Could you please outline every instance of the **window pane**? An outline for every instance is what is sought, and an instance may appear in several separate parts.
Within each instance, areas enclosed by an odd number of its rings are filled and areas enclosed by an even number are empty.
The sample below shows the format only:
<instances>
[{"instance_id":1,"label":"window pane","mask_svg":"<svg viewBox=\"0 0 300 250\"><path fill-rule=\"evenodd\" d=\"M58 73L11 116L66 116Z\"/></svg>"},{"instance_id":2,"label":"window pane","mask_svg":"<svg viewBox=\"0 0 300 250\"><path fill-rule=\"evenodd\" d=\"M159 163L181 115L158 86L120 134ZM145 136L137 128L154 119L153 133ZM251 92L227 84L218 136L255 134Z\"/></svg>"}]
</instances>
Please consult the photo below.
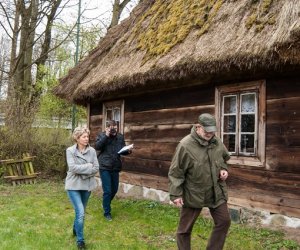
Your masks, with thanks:
<instances>
[{"instance_id":1,"label":"window pane","mask_svg":"<svg viewBox=\"0 0 300 250\"><path fill-rule=\"evenodd\" d=\"M241 143L241 147L240 149L242 153L253 153L255 152L254 143L254 134L242 134L241 136L241 140L240 145Z\"/></svg>"},{"instance_id":2,"label":"window pane","mask_svg":"<svg viewBox=\"0 0 300 250\"><path fill-rule=\"evenodd\" d=\"M116 121L120 121L120 109L119 108L115 108L114 111L114 120Z\"/></svg>"},{"instance_id":3,"label":"window pane","mask_svg":"<svg viewBox=\"0 0 300 250\"><path fill-rule=\"evenodd\" d=\"M250 113L248 112L254 113L255 111L255 93L250 93L252 94L243 94L241 97L241 112L244 113Z\"/></svg>"},{"instance_id":4,"label":"window pane","mask_svg":"<svg viewBox=\"0 0 300 250\"><path fill-rule=\"evenodd\" d=\"M224 120L223 129L224 132L236 132L236 116L234 115L230 115L228 116L224 116Z\"/></svg>"},{"instance_id":5,"label":"window pane","mask_svg":"<svg viewBox=\"0 0 300 250\"><path fill-rule=\"evenodd\" d=\"M107 121L110 120L114 119L113 118L113 116L112 109L107 109L106 112L106 117Z\"/></svg>"},{"instance_id":6,"label":"window pane","mask_svg":"<svg viewBox=\"0 0 300 250\"><path fill-rule=\"evenodd\" d=\"M255 115L253 114L249 115L242 115L241 118L241 131L244 132L255 132Z\"/></svg>"},{"instance_id":7,"label":"window pane","mask_svg":"<svg viewBox=\"0 0 300 250\"><path fill-rule=\"evenodd\" d=\"M224 99L224 114L235 113L236 113L236 96L225 96Z\"/></svg>"},{"instance_id":8,"label":"window pane","mask_svg":"<svg viewBox=\"0 0 300 250\"><path fill-rule=\"evenodd\" d=\"M224 144L227 148L229 152L235 152L235 134L224 134L223 137L223 142Z\"/></svg>"}]
</instances>

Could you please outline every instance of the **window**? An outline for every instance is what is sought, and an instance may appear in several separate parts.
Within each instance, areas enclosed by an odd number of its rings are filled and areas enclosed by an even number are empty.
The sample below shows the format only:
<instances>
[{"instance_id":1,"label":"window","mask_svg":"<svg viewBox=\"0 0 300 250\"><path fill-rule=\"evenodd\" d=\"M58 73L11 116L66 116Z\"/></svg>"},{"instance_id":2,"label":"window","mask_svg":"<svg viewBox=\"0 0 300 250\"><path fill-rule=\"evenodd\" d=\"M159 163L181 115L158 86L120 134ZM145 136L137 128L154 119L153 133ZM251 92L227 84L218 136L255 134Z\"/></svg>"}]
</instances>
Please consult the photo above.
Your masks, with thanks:
<instances>
[{"instance_id":1,"label":"window","mask_svg":"<svg viewBox=\"0 0 300 250\"><path fill-rule=\"evenodd\" d=\"M109 102L103 103L103 128L107 127L106 126L106 122L110 120L114 120L117 122L118 130L119 132L123 133L123 126L124 108L124 101L112 101L114 102Z\"/></svg>"},{"instance_id":2,"label":"window","mask_svg":"<svg viewBox=\"0 0 300 250\"><path fill-rule=\"evenodd\" d=\"M228 164L263 166L265 161L265 89L265 81L257 81L219 87L216 90L216 114L220 130L218 134L227 148L232 157Z\"/></svg>"}]
</instances>

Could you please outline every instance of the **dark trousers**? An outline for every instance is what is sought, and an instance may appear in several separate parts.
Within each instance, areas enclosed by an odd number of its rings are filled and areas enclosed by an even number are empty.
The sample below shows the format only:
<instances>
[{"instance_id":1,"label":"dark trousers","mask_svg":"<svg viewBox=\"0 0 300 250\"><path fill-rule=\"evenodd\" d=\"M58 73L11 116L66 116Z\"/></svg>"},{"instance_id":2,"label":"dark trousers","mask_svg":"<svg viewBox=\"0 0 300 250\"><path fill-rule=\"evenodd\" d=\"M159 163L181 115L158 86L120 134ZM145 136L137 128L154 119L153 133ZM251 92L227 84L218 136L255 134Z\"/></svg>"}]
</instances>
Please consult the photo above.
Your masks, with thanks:
<instances>
[{"instance_id":1,"label":"dark trousers","mask_svg":"<svg viewBox=\"0 0 300 250\"><path fill-rule=\"evenodd\" d=\"M100 170L100 175L102 183L103 195L103 202L104 216L112 214L111 213L111 202L116 194L118 190L119 184L119 171L112 171L104 170Z\"/></svg>"},{"instance_id":2,"label":"dark trousers","mask_svg":"<svg viewBox=\"0 0 300 250\"><path fill-rule=\"evenodd\" d=\"M222 250L224 245L227 233L230 226L231 222L228 210L227 203L224 203L216 208L209 208L212 217L214 221L214 227L212 232L206 250ZM177 245L179 250L191 250L191 235L194 224L198 217L202 209L188 208L182 208L181 210L179 223L177 231Z\"/></svg>"}]
</instances>

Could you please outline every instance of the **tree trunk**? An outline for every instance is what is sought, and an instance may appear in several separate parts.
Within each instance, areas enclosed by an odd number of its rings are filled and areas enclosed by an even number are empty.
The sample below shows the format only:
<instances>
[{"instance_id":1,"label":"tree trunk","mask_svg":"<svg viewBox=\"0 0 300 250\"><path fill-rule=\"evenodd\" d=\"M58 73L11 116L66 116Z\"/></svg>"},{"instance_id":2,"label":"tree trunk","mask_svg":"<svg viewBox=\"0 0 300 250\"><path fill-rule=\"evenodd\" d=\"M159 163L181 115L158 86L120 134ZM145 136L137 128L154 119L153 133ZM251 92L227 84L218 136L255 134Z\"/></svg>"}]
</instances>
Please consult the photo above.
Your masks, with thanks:
<instances>
[{"instance_id":1,"label":"tree trunk","mask_svg":"<svg viewBox=\"0 0 300 250\"><path fill-rule=\"evenodd\" d=\"M49 14L46 13L47 22L44 34L44 38L40 48L42 48L39 55L36 54L33 56L33 51L37 42L36 40L37 26L44 16L39 13L43 3L38 0L31 0L29 5L25 5L24 0L18 0L16 3L16 10L14 20L10 65L9 81L6 116L6 125L16 131L20 131L30 127L33 123L35 111L39 104L39 100L41 93L41 91L38 86L33 80L32 73L32 67L35 63L37 66L36 81L40 81L44 76L40 72L40 67L45 65L50 47L52 23L55 17L55 14L62 0L52 1L49 2L48 8L50 8ZM34 61L33 57L38 58Z\"/></svg>"},{"instance_id":2,"label":"tree trunk","mask_svg":"<svg viewBox=\"0 0 300 250\"><path fill-rule=\"evenodd\" d=\"M113 6L112 17L111 24L110 24L108 29L112 28L113 26L117 25L120 19L121 14L125 7L131 0L125 0L121 3L120 4L120 0L115 0Z\"/></svg>"}]
</instances>

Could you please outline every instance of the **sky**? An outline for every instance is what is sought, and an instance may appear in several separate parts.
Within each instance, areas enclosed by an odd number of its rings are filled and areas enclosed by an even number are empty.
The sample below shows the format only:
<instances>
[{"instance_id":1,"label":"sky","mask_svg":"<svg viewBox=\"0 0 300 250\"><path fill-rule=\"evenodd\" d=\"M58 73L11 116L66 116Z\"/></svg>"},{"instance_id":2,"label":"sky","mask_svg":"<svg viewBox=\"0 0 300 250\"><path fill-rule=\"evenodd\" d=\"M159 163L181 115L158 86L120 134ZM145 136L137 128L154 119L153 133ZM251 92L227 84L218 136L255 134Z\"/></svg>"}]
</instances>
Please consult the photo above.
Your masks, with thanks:
<instances>
[{"instance_id":1,"label":"sky","mask_svg":"<svg viewBox=\"0 0 300 250\"><path fill-rule=\"evenodd\" d=\"M100 27L104 35L111 20L112 10L114 0L68 0L63 0L62 5L68 1L68 8L64 8L60 14L59 13L59 18L62 22L70 25L75 24L78 16L78 7L79 1L81 1L81 14L82 12L81 21L81 25L90 26L88 25ZM133 8L138 4L138 0L131 0L127 5L123 12L121 16L121 21L127 17L128 17ZM0 25L0 39L5 39L5 41L10 42L9 38ZM0 22L1 20L8 29L8 27L3 16L0 16ZM5 90L4 88L0 86L0 99ZM12 0L8 0L6 3L12 2ZM0 54L4 51L0 51Z\"/></svg>"},{"instance_id":2,"label":"sky","mask_svg":"<svg viewBox=\"0 0 300 250\"><path fill-rule=\"evenodd\" d=\"M67 8L64 8L59 15L59 17L63 22L71 25L75 23L77 19L78 15L78 7L79 1L81 1L81 14L82 12L81 21L83 25L95 25L99 26L105 30L109 24L111 20L112 10L114 0L67 0L63 0L61 7L68 1ZM131 0L127 5L123 12L122 11L121 20L122 20L129 16L131 11L137 4L139 0ZM2 35L4 31L0 25L0 35ZM1 17L0 21L6 22L4 17Z\"/></svg>"},{"instance_id":3,"label":"sky","mask_svg":"<svg viewBox=\"0 0 300 250\"><path fill-rule=\"evenodd\" d=\"M82 22L86 24L90 22L92 26L92 23L96 23L105 28L110 22L111 18L113 4L113 0L81 0ZM78 13L78 6L79 0L71 0L71 4L73 7L67 11L69 13L63 16L71 16L73 20L74 19L76 20ZM129 16L129 15L131 11L137 4L138 0L131 0L127 5L123 12L121 16L121 20L122 20Z\"/></svg>"}]
</instances>

